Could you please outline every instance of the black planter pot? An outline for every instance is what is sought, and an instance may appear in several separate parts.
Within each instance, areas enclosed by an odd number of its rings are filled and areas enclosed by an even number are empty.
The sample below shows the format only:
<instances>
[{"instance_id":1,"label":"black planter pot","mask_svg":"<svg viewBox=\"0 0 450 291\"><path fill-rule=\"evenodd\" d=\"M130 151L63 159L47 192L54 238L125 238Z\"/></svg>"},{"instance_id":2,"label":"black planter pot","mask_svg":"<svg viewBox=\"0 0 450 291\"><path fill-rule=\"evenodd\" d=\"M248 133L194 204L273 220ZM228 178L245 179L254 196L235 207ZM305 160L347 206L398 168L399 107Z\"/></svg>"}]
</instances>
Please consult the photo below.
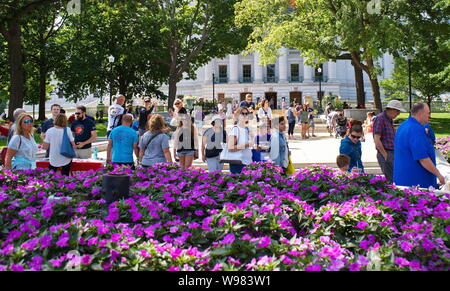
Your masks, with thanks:
<instances>
[{"instance_id":1,"label":"black planter pot","mask_svg":"<svg viewBox=\"0 0 450 291\"><path fill-rule=\"evenodd\" d=\"M123 199L129 198L129 191L131 179L128 175L107 174L103 176L102 185L102 198L107 202L105 203L110 204L113 202L118 200Z\"/></svg>"}]
</instances>

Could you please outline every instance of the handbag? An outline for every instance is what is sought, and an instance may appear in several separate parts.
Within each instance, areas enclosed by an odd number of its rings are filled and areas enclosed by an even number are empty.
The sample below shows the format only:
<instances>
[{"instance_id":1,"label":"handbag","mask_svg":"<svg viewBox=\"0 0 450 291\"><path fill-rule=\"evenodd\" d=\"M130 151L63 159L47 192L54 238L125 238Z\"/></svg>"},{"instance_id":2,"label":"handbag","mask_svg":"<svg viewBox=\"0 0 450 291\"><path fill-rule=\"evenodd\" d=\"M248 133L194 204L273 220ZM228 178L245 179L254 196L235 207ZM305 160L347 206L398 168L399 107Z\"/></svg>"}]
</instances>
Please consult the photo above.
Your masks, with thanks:
<instances>
[{"instance_id":1,"label":"handbag","mask_svg":"<svg viewBox=\"0 0 450 291\"><path fill-rule=\"evenodd\" d=\"M61 146L60 150L60 154L63 156L71 159L76 157L76 153L75 152L68 136L67 131L67 126L64 130Z\"/></svg>"},{"instance_id":2,"label":"handbag","mask_svg":"<svg viewBox=\"0 0 450 291\"><path fill-rule=\"evenodd\" d=\"M292 162L291 157L289 154L288 159L288 166L286 172L287 175L293 175L295 172L295 168Z\"/></svg>"},{"instance_id":3,"label":"handbag","mask_svg":"<svg viewBox=\"0 0 450 291\"><path fill-rule=\"evenodd\" d=\"M228 144L226 143L222 143L222 147L223 149L220 155L220 163L226 163L238 165L242 165L243 155L243 150L239 150L234 152L230 152L228 149ZM239 141L239 137L238 135L237 140L237 141L235 145L237 145Z\"/></svg>"}]
</instances>

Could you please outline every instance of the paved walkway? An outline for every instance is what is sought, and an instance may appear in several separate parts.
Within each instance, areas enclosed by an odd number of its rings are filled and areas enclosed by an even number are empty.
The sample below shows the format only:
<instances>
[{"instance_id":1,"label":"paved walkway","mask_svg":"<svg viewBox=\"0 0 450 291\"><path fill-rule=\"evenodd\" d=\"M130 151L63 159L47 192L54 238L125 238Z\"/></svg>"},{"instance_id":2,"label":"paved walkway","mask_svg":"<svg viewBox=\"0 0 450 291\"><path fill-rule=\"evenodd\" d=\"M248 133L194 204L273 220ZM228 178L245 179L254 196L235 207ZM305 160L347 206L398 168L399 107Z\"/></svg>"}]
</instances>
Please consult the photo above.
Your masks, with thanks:
<instances>
[{"instance_id":1,"label":"paved walkway","mask_svg":"<svg viewBox=\"0 0 450 291\"><path fill-rule=\"evenodd\" d=\"M337 167L336 162L336 158L339 153L339 148L341 140L330 137L327 132L324 124L317 124L316 128L318 132L316 133L317 137L313 137L306 140L300 140L300 135L297 128L295 135L296 140L289 140L289 145L292 155L292 160L296 169L302 168L314 164L324 164L331 167ZM362 143L362 160L367 172L375 174L381 174L376 157L375 145L371 136L366 137L366 141ZM194 160L194 166L206 168L206 164L200 159ZM106 159L106 151L101 150L97 156L101 159ZM201 141L200 136L198 141ZM173 143L171 142L171 148Z\"/></svg>"}]
</instances>

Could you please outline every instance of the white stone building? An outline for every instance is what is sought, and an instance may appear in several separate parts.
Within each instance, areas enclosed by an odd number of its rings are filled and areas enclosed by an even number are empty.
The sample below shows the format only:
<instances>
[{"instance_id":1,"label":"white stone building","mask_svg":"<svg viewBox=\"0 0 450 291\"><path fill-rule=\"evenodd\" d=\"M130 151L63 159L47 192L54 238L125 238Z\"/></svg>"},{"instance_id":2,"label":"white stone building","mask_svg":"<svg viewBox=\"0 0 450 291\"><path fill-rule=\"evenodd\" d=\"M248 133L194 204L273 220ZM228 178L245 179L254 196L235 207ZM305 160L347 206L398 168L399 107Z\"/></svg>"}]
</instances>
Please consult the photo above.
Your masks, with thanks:
<instances>
[{"instance_id":1,"label":"white stone building","mask_svg":"<svg viewBox=\"0 0 450 291\"><path fill-rule=\"evenodd\" d=\"M215 78L214 83L215 100L220 102L232 100L237 101L242 100L247 93L252 93L255 102L266 98L270 100L274 108L280 108L284 97L287 102L303 102L311 100L317 101L320 85L323 95L338 95L342 101L356 102L356 93L354 69L349 60L339 60L335 62L327 62L321 65L323 77L319 83L320 75L317 69L303 64L303 58L297 50L283 49L275 64L265 66L259 65L259 54L237 55L229 55L223 59L214 59L205 66L197 69L197 80L183 80L177 84L177 96L191 96L202 97L206 100L213 100L213 73ZM383 69L383 75L378 79L388 78L393 70L393 59L391 55L386 54L379 60L379 64ZM366 102L370 104L373 100L370 81L364 72L364 78L366 97ZM168 94L168 85L161 88L164 93Z\"/></svg>"}]
</instances>

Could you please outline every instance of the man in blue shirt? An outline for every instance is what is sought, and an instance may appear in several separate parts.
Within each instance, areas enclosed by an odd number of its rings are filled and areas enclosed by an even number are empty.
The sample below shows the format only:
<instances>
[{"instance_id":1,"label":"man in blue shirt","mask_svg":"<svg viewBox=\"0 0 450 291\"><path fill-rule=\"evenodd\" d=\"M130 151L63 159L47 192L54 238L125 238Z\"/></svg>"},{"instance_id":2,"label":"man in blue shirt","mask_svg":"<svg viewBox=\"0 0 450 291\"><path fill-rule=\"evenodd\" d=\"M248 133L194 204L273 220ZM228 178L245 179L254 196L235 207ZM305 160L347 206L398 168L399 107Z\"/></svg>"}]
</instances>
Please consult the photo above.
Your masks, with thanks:
<instances>
[{"instance_id":1,"label":"man in blue shirt","mask_svg":"<svg viewBox=\"0 0 450 291\"><path fill-rule=\"evenodd\" d=\"M250 94L246 94L245 100L241 102L239 107L246 107L251 114L252 117L255 114L256 106L254 102L252 100L252 95Z\"/></svg>"},{"instance_id":2,"label":"man in blue shirt","mask_svg":"<svg viewBox=\"0 0 450 291\"><path fill-rule=\"evenodd\" d=\"M430 142L423 125L429 122L429 116L430 110L427 104L419 102L413 105L411 112L411 116L404 122L400 125L396 133L394 148L394 184L401 186L419 186L423 188L427 188L431 186L437 188L436 176L441 184L446 183L444 178L436 167L436 163L435 150Z\"/></svg>"},{"instance_id":3,"label":"man in blue shirt","mask_svg":"<svg viewBox=\"0 0 450 291\"><path fill-rule=\"evenodd\" d=\"M137 158L139 156L138 141L138 135L136 131L131 128L132 123L133 119L132 115L127 114L122 117L122 125L113 129L110 134L108 138L107 157L107 163L113 163L123 165L131 166L132 170L134 168L133 150Z\"/></svg>"}]
</instances>

